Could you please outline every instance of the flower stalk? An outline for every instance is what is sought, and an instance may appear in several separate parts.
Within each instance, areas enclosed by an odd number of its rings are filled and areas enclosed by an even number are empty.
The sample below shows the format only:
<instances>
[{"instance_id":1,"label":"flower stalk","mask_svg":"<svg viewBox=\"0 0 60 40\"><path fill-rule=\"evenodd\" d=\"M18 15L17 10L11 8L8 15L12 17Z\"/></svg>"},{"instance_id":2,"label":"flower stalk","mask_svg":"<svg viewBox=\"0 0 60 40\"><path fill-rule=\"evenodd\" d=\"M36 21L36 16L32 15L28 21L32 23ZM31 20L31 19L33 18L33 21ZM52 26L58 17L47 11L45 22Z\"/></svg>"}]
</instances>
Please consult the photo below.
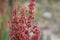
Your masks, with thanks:
<instances>
[{"instance_id":1,"label":"flower stalk","mask_svg":"<svg viewBox=\"0 0 60 40\"><path fill-rule=\"evenodd\" d=\"M26 7L24 7L20 8L20 16L17 16L18 12L17 14L17 8L15 7L14 11L13 9L13 13L12 16L13 14L12 21L9 22L10 32L9 36L9 40L39 40L40 36L40 31L36 22L35 25L33 25L32 20L33 18L34 20L34 13L36 2L36 0L30 0L30 4L28 5L29 9L28 11L29 13L29 17L26 17L24 13L26 12Z\"/></svg>"},{"instance_id":2,"label":"flower stalk","mask_svg":"<svg viewBox=\"0 0 60 40\"><path fill-rule=\"evenodd\" d=\"M0 0L0 13L2 21L4 18L5 8L6 4L6 0ZM4 28L4 23L3 21L0 25L1 25L0 28L1 26L0 31L0 40L2 40L2 32Z\"/></svg>"}]
</instances>

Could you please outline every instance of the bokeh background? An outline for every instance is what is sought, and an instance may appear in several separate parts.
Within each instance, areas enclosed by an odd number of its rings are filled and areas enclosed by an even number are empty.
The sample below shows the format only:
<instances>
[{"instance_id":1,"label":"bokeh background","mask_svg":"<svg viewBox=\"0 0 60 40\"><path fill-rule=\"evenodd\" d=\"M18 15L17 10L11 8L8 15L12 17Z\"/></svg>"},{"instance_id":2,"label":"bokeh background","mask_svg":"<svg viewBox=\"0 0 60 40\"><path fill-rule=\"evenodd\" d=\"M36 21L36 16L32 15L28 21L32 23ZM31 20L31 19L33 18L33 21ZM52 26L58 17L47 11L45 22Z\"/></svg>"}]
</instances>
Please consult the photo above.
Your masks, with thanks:
<instances>
[{"instance_id":1,"label":"bokeh background","mask_svg":"<svg viewBox=\"0 0 60 40\"><path fill-rule=\"evenodd\" d=\"M38 22L39 23L38 27L39 26L41 32L41 36L40 40L60 40L60 0L37 0L36 6L35 9L36 10L35 13L35 18L33 22L34 24L34 22ZM6 0L6 2L5 3L3 2L5 5L4 8L5 12L4 10L4 17L2 19L1 15L2 17L1 10L2 1L0 0L0 40L2 39L3 40L9 40L9 29L7 21L9 17L10 19L12 17L11 13L12 11L12 7L15 3L15 1L13 0ZM18 5L18 12L19 10L22 6L28 7L29 0L18 0L19 4L18 2L19 7ZM3 26L1 25L4 24Z\"/></svg>"}]
</instances>

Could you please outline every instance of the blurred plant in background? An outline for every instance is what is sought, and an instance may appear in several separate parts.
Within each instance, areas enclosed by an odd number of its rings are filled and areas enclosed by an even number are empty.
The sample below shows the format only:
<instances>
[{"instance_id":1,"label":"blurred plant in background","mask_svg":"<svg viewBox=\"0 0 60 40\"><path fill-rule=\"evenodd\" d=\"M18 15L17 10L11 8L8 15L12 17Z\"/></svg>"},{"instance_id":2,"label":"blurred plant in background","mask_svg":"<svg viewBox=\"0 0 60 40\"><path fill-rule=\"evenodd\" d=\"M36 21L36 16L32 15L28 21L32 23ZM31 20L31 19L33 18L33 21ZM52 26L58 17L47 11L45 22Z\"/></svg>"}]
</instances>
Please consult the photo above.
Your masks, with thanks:
<instances>
[{"instance_id":1,"label":"blurred plant in background","mask_svg":"<svg viewBox=\"0 0 60 40\"><path fill-rule=\"evenodd\" d=\"M7 0L0 0L0 40L2 40L2 38L4 34L5 27L6 23L5 25L6 20L5 13L6 1Z\"/></svg>"}]
</instances>

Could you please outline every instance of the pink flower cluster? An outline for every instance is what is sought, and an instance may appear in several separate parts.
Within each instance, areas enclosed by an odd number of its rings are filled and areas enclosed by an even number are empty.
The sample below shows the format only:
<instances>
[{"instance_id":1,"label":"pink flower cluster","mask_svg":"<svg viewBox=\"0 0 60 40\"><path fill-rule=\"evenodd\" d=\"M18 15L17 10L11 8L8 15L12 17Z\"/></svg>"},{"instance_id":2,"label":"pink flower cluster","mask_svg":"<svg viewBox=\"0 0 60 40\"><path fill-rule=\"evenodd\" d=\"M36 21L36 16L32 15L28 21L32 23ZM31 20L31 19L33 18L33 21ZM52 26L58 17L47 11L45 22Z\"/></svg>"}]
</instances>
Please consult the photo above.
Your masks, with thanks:
<instances>
[{"instance_id":1,"label":"pink flower cluster","mask_svg":"<svg viewBox=\"0 0 60 40\"><path fill-rule=\"evenodd\" d=\"M33 25L32 24L32 19L34 19L34 9L36 2L36 0L30 0L29 8L28 13L29 11L29 17L26 17L24 13L26 10L25 6L24 8L23 6L20 10L20 16L17 16L17 10L15 8L13 11L13 15L12 20L13 21L9 22L10 30L10 35L9 33L10 38L8 39L13 40L39 40L40 36L40 31L37 24Z\"/></svg>"},{"instance_id":2,"label":"pink flower cluster","mask_svg":"<svg viewBox=\"0 0 60 40\"><path fill-rule=\"evenodd\" d=\"M31 0L30 4L28 5L29 9L30 17L32 19L34 19L34 10L36 2L36 0Z\"/></svg>"}]
</instances>

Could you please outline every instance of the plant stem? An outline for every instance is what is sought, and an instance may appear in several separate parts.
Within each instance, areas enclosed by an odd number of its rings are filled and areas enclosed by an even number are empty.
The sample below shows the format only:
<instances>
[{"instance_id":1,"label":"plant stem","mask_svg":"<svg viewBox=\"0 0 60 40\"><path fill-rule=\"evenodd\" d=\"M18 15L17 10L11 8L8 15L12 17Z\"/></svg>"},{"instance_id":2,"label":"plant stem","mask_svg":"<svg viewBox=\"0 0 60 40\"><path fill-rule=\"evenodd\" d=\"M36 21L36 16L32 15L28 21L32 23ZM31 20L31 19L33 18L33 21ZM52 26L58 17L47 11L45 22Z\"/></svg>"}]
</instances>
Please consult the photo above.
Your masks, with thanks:
<instances>
[{"instance_id":1,"label":"plant stem","mask_svg":"<svg viewBox=\"0 0 60 40\"><path fill-rule=\"evenodd\" d=\"M5 5L6 1L7 0L0 0L0 9L1 17L3 20L4 17L4 13L5 7L6 3ZM2 40L2 35L4 34L2 34L4 27L4 22L1 23L0 35L0 40Z\"/></svg>"}]
</instances>

